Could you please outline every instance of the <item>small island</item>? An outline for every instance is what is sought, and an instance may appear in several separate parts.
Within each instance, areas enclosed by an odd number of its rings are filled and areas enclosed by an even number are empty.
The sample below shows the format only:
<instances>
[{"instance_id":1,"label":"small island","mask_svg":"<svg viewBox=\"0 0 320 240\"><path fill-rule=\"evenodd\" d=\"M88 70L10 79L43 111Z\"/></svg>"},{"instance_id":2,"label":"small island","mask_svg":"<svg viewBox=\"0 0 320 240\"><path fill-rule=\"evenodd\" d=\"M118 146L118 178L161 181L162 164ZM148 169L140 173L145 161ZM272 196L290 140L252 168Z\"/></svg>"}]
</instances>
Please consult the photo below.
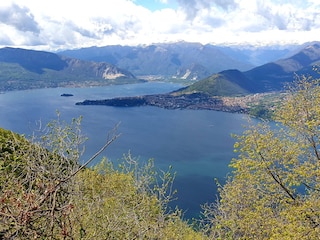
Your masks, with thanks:
<instances>
[{"instance_id":1,"label":"small island","mask_svg":"<svg viewBox=\"0 0 320 240\"><path fill-rule=\"evenodd\" d=\"M63 97L71 97L75 95L68 93L64 93L60 95Z\"/></svg>"}]
</instances>

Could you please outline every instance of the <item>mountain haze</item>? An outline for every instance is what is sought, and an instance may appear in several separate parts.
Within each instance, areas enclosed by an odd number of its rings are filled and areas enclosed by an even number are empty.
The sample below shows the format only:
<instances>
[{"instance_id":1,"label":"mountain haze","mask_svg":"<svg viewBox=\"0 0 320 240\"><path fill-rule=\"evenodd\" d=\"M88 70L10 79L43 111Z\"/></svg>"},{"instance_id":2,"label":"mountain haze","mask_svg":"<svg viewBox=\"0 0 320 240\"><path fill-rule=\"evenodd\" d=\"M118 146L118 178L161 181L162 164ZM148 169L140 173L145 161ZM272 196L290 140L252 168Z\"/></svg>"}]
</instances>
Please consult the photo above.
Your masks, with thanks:
<instances>
[{"instance_id":1,"label":"mountain haze","mask_svg":"<svg viewBox=\"0 0 320 240\"><path fill-rule=\"evenodd\" d=\"M262 65L244 73L246 77L253 80L256 87L256 91L260 92L281 90L286 82L291 82L294 78L296 73L297 75L304 74L314 75L313 67L320 62L320 43L312 43L314 44L308 45L299 52L290 57L285 59L281 59L277 61Z\"/></svg>"},{"instance_id":2,"label":"mountain haze","mask_svg":"<svg viewBox=\"0 0 320 240\"><path fill-rule=\"evenodd\" d=\"M237 59L250 64L254 66L254 67L258 66L281 59L289 57L295 53L295 51L301 51L301 45L268 45L264 46L242 45L232 45L230 46L217 46L220 50L232 58ZM244 71L249 69L238 69Z\"/></svg>"},{"instance_id":3,"label":"mountain haze","mask_svg":"<svg viewBox=\"0 0 320 240\"><path fill-rule=\"evenodd\" d=\"M146 78L166 78L194 80L199 80L209 76L214 73L227 69L234 68L242 70L247 70L255 66L248 62L233 58L217 47L209 44L203 45L199 43L178 42L176 43L168 43L156 44L145 46L135 46L135 47L115 45L116 46L94 47L86 48L75 50L71 50L60 52L60 54L81 59L96 61L104 61L109 62L121 68L132 72L134 75Z\"/></svg>"}]
</instances>

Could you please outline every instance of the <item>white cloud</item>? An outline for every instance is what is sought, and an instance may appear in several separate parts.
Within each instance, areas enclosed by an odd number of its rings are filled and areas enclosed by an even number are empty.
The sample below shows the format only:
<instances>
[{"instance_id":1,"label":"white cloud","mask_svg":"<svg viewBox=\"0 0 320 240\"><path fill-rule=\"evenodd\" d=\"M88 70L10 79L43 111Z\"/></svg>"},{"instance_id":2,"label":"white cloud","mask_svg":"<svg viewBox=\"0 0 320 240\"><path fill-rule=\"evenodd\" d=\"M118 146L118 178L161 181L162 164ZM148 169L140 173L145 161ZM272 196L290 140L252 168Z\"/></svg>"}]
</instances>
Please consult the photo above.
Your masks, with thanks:
<instances>
[{"instance_id":1,"label":"white cloud","mask_svg":"<svg viewBox=\"0 0 320 240\"><path fill-rule=\"evenodd\" d=\"M34 17L30 11L27 7L21 7L15 4L11 4L13 5L5 7L1 9L0 10L0 22L13 27L20 31L28 31L38 33L39 31L38 25L36 21L35 22Z\"/></svg>"},{"instance_id":2,"label":"white cloud","mask_svg":"<svg viewBox=\"0 0 320 240\"><path fill-rule=\"evenodd\" d=\"M159 3L167 4L168 8L153 11L137 5L134 0L85 0L81 1L51 0L42 1L34 0L0 0L0 46L16 46L50 50L70 48L76 48L97 45L121 44L126 45L147 44L158 42L183 40L206 43L234 43L249 42L254 43L301 42L318 40L317 35L320 29L320 4L318 0L187 0L176 0L179 6L175 9L169 9L174 0L152 0Z\"/></svg>"}]
</instances>

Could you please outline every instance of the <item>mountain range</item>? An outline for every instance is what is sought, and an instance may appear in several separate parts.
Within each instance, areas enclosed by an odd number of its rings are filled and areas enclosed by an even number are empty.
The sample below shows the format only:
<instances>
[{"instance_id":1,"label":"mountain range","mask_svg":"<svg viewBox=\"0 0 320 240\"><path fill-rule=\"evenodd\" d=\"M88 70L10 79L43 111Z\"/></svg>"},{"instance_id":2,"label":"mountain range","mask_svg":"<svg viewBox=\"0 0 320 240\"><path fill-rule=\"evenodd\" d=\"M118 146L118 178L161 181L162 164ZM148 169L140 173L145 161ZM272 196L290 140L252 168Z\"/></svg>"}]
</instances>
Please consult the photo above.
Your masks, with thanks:
<instances>
[{"instance_id":1,"label":"mountain range","mask_svg":"<svg viewBox=\"0 0 320 240\"><path fill-rule=\"evenodd\" d=\"M278 93L284 90L284 84L294 81L294 76L302 74L307 75L320 74L314 71L316 65L320 65L320 43L312 43L290 57L261 65L250 70L241 72L235 69L225 70L173 92L164 94L159 94L129 97L121 97L110 99L90 100L86 100L76 103L78 105L102 105L122 107L143 106L147 105L170 109L176 109L211 110L232 112L247 113L260 118L271 118L274 105L281 100L283 95Z\"/></svg>"},{"instance_id":2,"label":"mountain range","mask_svg":"<svg viewBox=\"0 0 320 240\"><path fill-rule=\"evenodd\" d=\"M178 42L174 43L156 44L148 46L117 46L95 47L55 53L14 48L0 48L0 91L28 89L32 88L78 86L97 86L111 84L136 83L156 78L174 81L182 80L191 85L182 90L183 93L202 92L214 96L230 96L281 90L284 83L293 80L295 74L300 74L304 73L313 74L312 68L320 59L320 43L316 42L298 46L277 47L269 48L260 48L237 46L229 47L206 45L195 43ZM252 60L258 55L267 57L259 62L266 62L255 68ZM276 58L272 61L265 61Z\"/></svg>"},{"instance_id":3,"label":"mountain range","mask_svg":"<svg viewBox=\"0 0 320 240\"><path fill-rule=\"evenodd\" d=\"M257 48L252 46L218 46L209 44L191 43L182 41L175 43L162 43L145 46L122 46L118 45L99 47L93 47L64 51L58 53L63 55L84 60L108 62L133 73L134 75L148 80L153 79L181 79L197 81L218 72L229 69L237 69L241 71L246 71L258 65L279 59L290 54L297 46L289 46L282 47L278 46Z\"/></svg>"},{"instance_id":4,"label":"mountain range","mask_svg":"<svg viewBox=\"0 0 320 240\"><path fill-rule=\"evenodd\" d=\"M0 91L18 90L34 88L53 87L100 85L127 83L131 83L140 81L134 75L127 71L108 63L86 61L67 57L48 52L29 50L17 48L2 48L0 51Z\"/></svg>"},{"instance_id":5,"label":"mountain range","mask_svg":"<svg viewBox=\"0 0 320 240\"><path fill-rule=\"evenodd\" d=\"M283 90L285 84L294 80L295 76L303 74L316 76L318 73L314 71L314 66L319 65L320 63L320 43L313 43L308 45L290 57L267 63L247 71L232 70L232 69L223 71L212 75L185 88L179 91L184 94L186 93L201 92L213 96L230 96L243 95L251 93L258 93L275 91L279 91Z\"/></svg>"}]
</instances>

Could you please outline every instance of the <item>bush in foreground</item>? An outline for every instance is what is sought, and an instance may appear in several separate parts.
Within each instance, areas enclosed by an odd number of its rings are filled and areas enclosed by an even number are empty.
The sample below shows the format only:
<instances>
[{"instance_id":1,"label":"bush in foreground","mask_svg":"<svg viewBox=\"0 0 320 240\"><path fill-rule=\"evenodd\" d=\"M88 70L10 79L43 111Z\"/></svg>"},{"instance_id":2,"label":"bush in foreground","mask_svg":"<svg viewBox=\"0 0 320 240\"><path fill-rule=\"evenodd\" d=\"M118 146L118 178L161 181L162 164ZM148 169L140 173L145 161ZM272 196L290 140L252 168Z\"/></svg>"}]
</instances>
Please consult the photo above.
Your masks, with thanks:
<instances>
[{"instance_id":1,"label":"bush in foreground","mask_svg":"<svg viewBox=\"0 0 320 240\"><path fill-rule=\"evenodd\" d=\"M172 196L172 183L174 176L171 172L156 172L152 160L141 167L129 154L121 167L114 168L106 159L92 169L86 166L119 136L115 133L111 134L106 143L97 153L83 165L79 164L79 158L81 154L81 147L84 141L80 129L80 119L74 119L70 124L66 124L58 119L48 125L43 136L29 141L24 137L7 130L0 129L0 239L153 239L202 239L203 235L194 231L187 223L181 220L181 214L179 210L171 210L166 207Z\"/></svg>"}]
</instances>

